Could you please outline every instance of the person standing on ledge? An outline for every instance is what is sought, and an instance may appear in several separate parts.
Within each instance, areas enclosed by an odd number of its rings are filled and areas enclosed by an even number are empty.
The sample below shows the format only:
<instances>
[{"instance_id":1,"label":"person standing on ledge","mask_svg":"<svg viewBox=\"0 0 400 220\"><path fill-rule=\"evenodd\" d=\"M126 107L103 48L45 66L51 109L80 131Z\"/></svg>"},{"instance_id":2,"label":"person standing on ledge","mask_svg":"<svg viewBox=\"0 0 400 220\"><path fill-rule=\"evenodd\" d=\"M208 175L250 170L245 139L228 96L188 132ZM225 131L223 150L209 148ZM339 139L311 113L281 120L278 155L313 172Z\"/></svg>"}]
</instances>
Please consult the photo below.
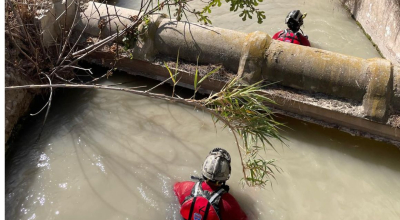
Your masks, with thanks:
<instances>
[{"instance_id":1,"label":"person standing on ledge","mask_svg":"<svg viewBox=\"0 0 400 220\"><path fill-rule=\"evenodd\" d=\"M180 213L185 220L247 220L246 214L244 213L235 199L229 192L229 187L225 182L230 178L231 170L231 158L228 152L221 148L214 148L209 154L205 160L202 167L202 178L194 177L190 177L198 181L194 182L190 181L179 182L174 185L174 191L181 205Z\"/></svg>"},{"instance_id":2,"label":"person standing on ledge","mask_svg":"<svg viewBox=\"0 0 400 220\"><path fill-rule=\"evenodd\" d=\"M307 13L303 14L299 11L301 10L292 10L287 16L285 20L285 24L289 27L285 30L280 31L276 33L273 37L273 39L281 41L286 42L297 44L305 46L310 46L310 43L308 39L308 36L303 34L303 32L300 28L303 24L303 19L306 17Z\"/></svg>"}]
</instances>

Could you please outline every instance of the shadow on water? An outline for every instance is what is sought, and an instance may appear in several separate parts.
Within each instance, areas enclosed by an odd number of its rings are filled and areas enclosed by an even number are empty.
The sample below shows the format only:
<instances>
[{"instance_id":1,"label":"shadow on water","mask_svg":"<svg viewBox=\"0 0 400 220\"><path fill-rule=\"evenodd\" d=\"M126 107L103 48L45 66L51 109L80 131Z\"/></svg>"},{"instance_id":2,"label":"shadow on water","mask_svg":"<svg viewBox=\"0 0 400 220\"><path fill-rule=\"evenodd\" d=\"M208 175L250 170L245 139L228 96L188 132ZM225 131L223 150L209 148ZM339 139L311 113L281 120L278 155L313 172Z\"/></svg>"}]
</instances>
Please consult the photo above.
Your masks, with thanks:
<instances>
[{"instance_id":1,"label":"shadow on water","mask_svg":"<svg viewBox=\"0 0 400 220\"><path fill-rule=\"evenodd\" d=\"M340 152L342 153L363 161L386 167L395 171L400 172L400 149L393 145L361 137L351 135L333 128L325 128L321 126L301 121L287 117L281 117L282 121L285 122L292 131L288 130L283 134L289 139L294 139L305 143L310 146L321 147ZM304 135L304 131L308 131L310 136ZM289 146L292 144L288 141Z\"/></svg>"},{"instance_id":2,"label":"shadow on water","mask_svg":"<svg viewBox=\"0 0 400 220\"><path fill-rule=\"evenodd\" d=\"M112 91L108 91L116 95L104 97L94 90L73 90L60 90L55 98L45 129L40 142L35 143L42 120L40 117L32 117L27 123L12 148L12 152L6 161L6 216L14 219L18 218L25 196L29 195L31 186L35 181L40 181L34 174L40 170L38 166L44 151L48 146L52 136L62 137L66 135L71 135L73 140L72 146L75 151L80 170L89 186L98 199L108 207L118 213L127 216L131 215L124 209L117 206L105 196L101 189L97 187L84 164L88 158L92 163L97 163L90 155L91 151L97 155L104 156L102 160L109 173L116 177L118 184L128 197L142 199L136 188L129 182L130 178L140 183L147 183L150 178L137 173L132 167L137 167L141 164L145 164L149 168L144 171L155 180L158 173L165 173L159 166L167 165L174 161L174 165L185 166L186 162L179 160L181 153L179 149L184 149L185 157L197 161L203 160L193 149L201 146L188 146L189 139L178 135L174 131L157 120L156 116L149 117L142 109L149 110L148 106L163 113L160 117L167 117L178 125L184 125L177 114L173 113L173 104L153 99L122 94ZM400 168L398 160L400 152L396 147L367 139L353 136L334 129L330 129L284 117L280 119L287 123L291 130L284 133L287 138L303 142L310 146L326 148L344 153L358 159L387 167L400 173ZM153 152L151 148L131 136L140 136L142 131L152 131L152 137L170 137L177 143L171 149L169 157ZM237 191L233 194L252 219L258 219L259 212L255 206L245 204L255 204L254 199L244 192ZM159 82L138 77L124 76L116 74L109 79L107 83L134 82L123 86L145 85L152 86ZM119 132L118 137L110 131L116 128L106 123L104 111L112 109L118 123L127 130ZM171 203L175 198L165 196L157 185L147 184L148 189L164 203ZM183 108L196 121L200 122L204 120L190 108ZM134 156L137 160L126 158L114 152L116 148ZM11 178L19 170L24 177L19 179ZM83 140L87 146L83 147L75 142L79 139ZM18 191L22 192L18 201L12 199ZM160 92L169 91L170 85L155 91ZM131 114L136 120L127 120L126 114ZM103 140L115 145L106 147ZM181 89L181 92L191 94L190 90ZM130 133L130 128L136 128L137 133ZM13 200L19 204L10 204ZM172 181L176 181L173 177L169 177ZM304 136L304 131L310 132ZM102 107L107 104L107 108ZM94 132L98 136L93 136Z\"/></svg>"},{"instance_id":3,"label":"shadow on water","mask_svg":"<svg viewBox=\"0 0 400 220\"><path fill-rule=\"evenodd\" d=\"M92 98L91 93L83 90L78 90L72 89L67 91L61 89L55 93L52 110L50 111L49 116L39 141L37 140L43 121L43 113L35 117L28 117L22 126L22 128L18 135L10 147L5 163L5 197L6 216L15 219L21 214L20 210L24 200L15 201L19 204L18 205L10 204L13 200L16 192L25 192L23 198L29 195L31 186L37 179L37 174L40 170L42 165L46 165L46 159L42 152L48 147L49 139L56 133L64 129L71 129L62 127L67 125L70 119L59 113L60 105L64 103L73 105L74 97L80 97L85 100L88 100ZM84 104L70 109L75 114L80 114L84 108ZM23 178L15 178L16 172L23 176ZM14 209L11 207L17 207Z\"/></svg>"},{"instance_id":4,"label":"shadow on water","mask_svg":"<svg viewBox=\"0 0 400 220\"><path fill-rule=\"evenodd\" d=\"M134 176L136 181L146 183L147 179L135 173L130 167L145 163L153 176L164 172L155 164L168 164L172 161L177 161L177 165L184 166L185 162L179 160L176 148L172 150L167 160L164 156L152 152L150 146L145 146L130 136L133 135L140 135L140 131L148 130L152 132L154 137L165 136L175 139L180 150L184 147L186 156L196 160L203 160L192 150L193 146L187 146L185 137L180 137L170 129L159 123L154 118L150 118L138 109L146 109L148 105L158 108L168 118L172 119L179 124L179 118L171 112L171 104L161 101L133 95L122 95L118 92L108 91L116 94L117 99L111 100L110 96L106 98L97 95L96 90L69 89L71 90L57 90L57 94L54 98L48 119L39 142L35 143L43 119L39 117L32 117L24 126L23 130L13 145L6 163L6 203L6 217L17 218L22 214L20 210L23 205L25 196L30 194L33 182L41 181L38 177L41 167L38 166L46 150L50 146L52 137L62 138L67 135L72 135L73 145L81 172L94 193L104 204L120 214L129 215L127 212L106 199L102 193L93 182L82 163L85 159L90 158L89 152L93 152L97 155L107 155L103 160L109 173L116 177L128 196L141 198L136 188L132 188L131 184L124 179L126 175ZM103 112L114 107L113 113L124 127L140 127L139 133L121 132L118 136L112 135L113 126L106 123ZM133 85L125 84L126 87L146 84L151 87L159 83L141 77L121 76L117 74L106 82L111 84L123 81L134 81ZM110 142L142 160L137 163L113 153L112 149L105 147L101 141L92 135L104 137ZM159 198L164 198L164 203L171 203L171 197L165 198L159 188L149 185L148 189ZM184 110L196 119L194 120L203 121L189 109ZM76 142L82 139L87 145L88 151ZM135 115L135 120L126 120L125 114ZM160 88L154 91L164 93L170 89ZM13 178L17 172L22 173L23 178ZM187 89L177 88L177 92L187 93ZM104 104L109 106L105 109L101 108ZM17 201L18 205L10 204ZM93 159L91 163L97 163ZM133 150L138 148L142 151ZM134 96L131 101L130 96ZM17 196L21 198L13 198Z\"/></svg>"}]
</instances>

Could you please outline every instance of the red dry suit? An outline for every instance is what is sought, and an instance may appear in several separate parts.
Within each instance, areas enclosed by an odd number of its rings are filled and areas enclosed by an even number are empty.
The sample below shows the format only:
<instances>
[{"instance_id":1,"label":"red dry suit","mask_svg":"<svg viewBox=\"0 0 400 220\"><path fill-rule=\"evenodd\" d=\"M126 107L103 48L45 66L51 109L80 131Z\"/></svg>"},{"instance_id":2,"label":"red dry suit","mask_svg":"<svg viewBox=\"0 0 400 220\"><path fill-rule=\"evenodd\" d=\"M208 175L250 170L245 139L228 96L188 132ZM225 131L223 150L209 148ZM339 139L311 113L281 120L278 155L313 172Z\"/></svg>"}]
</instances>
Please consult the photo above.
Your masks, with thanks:
<instances>
[{"instance_id":1,"label":"red dry suit","mask_svg":"<svg viewBox=\"0 0 400 220\"><path fill-rule=\"evenodd\" d=\"M287 30L280 31L276 33L273 37L273 39L286 42L297 44L305 46L310 46L310 43L306 37L305 37L300 33L299 32L295 33L289 29L285 29Z\"/></svg>"},{"instance_id":2,"label":"red dry suit","mask_svg":"<svg viewBox=\"0 0 400 220\"><path fill-rule=\"evenodd\" d=\"M222 220L247 220L247 215L243 212L235 198L229 193L224 193L221 197L219 204L219 215ZM191 194L192 189L195 185L195 182L189 181L179 182L174 185L174 191L181 205L184 202L185 198ZM202 182L202 189L212 192L217 190L219 188L218 186L210 185L205 182Z\"/></svg>"}]
</instances>

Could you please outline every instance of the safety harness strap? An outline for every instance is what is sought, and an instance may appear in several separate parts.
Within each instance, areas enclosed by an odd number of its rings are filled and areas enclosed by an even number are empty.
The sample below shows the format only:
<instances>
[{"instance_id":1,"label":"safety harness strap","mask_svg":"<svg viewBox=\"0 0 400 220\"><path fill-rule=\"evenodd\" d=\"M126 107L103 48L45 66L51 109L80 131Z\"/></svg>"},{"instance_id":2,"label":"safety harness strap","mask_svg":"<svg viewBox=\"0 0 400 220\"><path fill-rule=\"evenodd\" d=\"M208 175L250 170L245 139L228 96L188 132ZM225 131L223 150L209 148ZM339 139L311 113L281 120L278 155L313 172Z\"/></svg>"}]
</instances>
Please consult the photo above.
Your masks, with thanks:
<instances>
[{"instance_id":1,"label":"safety harness strap","mask_svg":"<svg viewBox=\"0 0 400 220\"><path fill-rule=\"evenodd\" d=\"M221 195L223 193L224 193L225 190L222 188L220 189L212 195L210 199L209 200L210 203L213 203L215 199Z\"/></svg>"},{"instance_id":2,"label":"safety harness strap","mask_svg":"<svg viewBox=\"0 0 400 220\"><path fill-rule=\"evenodd\" d=\"M296 32L295 34L297 37L297 39L302 46L301 38L297 35L301 33Z\"/></svg>"},{"instance_id":3,"label":"safety harness strap","mask_svg":"<svg viewBox=\"0 0 400 220\"><path fill-rule=\"evenodd\" d=\"M193 196L196 197L198 193L199 187L199 185L202 183L200 181L195 184Z\"/></svg>"},{"instance_id":4,"label":"safety harness strap","mask_svg":"<svg viewBox=\"0 0 400 220\"><path fill-rule=\"evenodd\" d=\"M194 197L192 204L190 209L189 216L188 220L191 220L192 218L192 216L195 204L197 197Z\"/></svg>"},{"instance_id":5,"label":"safety harness strap","mask_svg":"<svg viewBox=\"0 0 400 220\"><path fill-rule=\"evenodd\" d=\"M210 203L208 203L206 207L206 209L204 215L204 219L202 220L206 220L207 219L210 208Z\"/></svg>"},{"instance_id":6,"label":"safety harness strap","mask_svg":"<svg viewBox=\"0 0 400 220\"><path fill-rule=\"evenodd\" d=\"M285 39L287 38L291 39L291 43L295 42L294 41L294 40L298 40L301 45L302 43L300 37L298 37L299 32L298 34L298 32L294 33L293 31L286 29L285 30L285 31L281 33L278 37L280 38L283 34L284 36L283 41L287 40ZM293 35L295 36L290 36L291 33L295 34ZM288 35L289 33L289 37Z\"/></svg>"}]
</instances>

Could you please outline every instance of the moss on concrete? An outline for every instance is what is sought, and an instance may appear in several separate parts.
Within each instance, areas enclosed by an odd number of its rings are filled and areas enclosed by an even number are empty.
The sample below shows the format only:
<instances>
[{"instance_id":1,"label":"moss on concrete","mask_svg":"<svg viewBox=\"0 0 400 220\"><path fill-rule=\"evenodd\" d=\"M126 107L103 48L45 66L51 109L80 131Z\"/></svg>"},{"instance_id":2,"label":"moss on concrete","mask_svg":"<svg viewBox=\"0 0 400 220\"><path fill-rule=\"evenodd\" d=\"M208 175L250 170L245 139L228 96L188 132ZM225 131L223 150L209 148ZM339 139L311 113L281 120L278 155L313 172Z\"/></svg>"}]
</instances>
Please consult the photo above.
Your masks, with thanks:
<instances>
[{"instance_id":1,"label":"moss on concrete","mask_svg":"<svg viewBox=\"0 0 400 220\"><path fill-rule=\"evenodd\" d=\"M375 44L375 43L372 39L370 35L366 32L362 25L357 21L355 17L351 12L350 8L347 6L342 2L342 5L349 13L358 26L360 27L364 34L367 38L372 44L380 55L381 57L386 59L385 57L379 48L377 44Z\"/></svg>"}]
</instances>

